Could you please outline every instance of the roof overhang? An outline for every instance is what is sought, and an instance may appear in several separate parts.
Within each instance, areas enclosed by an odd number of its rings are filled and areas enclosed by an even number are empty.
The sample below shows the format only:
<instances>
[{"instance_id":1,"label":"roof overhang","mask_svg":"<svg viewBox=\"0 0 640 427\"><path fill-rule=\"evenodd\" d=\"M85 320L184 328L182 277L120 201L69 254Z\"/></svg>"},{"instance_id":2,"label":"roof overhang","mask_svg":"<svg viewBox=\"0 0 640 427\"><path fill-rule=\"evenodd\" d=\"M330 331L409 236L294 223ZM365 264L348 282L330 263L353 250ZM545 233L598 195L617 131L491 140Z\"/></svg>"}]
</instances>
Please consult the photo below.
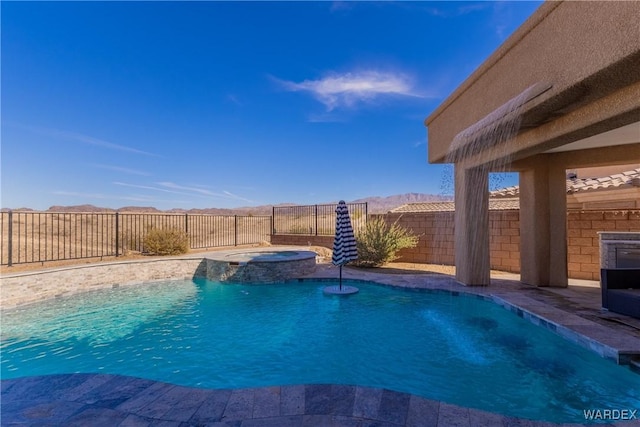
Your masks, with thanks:
<instances>
[{"instance_id":1,"label":"roof overhang","mask_svg":"<svg viewBox=\"0 0 640 427\"><path fill-rule=\"evenodd\" d=\"M428 158L431 163L459 161L469 165L484 164L502 157L513 163L531 156L578 150L591 150L627 144L627 161L640 158L640 25L640 8L636 2L548 2L543 5L450 96L424 121L428 131ZM464 148L465 158L451 158L450 154L460 150L461 146L479 141L502 124L509 116L514 99L519 99L517 113L520 123L513 134L498 142L500 150L480 144L472 149Z\"/></svg>"}]
</instances>

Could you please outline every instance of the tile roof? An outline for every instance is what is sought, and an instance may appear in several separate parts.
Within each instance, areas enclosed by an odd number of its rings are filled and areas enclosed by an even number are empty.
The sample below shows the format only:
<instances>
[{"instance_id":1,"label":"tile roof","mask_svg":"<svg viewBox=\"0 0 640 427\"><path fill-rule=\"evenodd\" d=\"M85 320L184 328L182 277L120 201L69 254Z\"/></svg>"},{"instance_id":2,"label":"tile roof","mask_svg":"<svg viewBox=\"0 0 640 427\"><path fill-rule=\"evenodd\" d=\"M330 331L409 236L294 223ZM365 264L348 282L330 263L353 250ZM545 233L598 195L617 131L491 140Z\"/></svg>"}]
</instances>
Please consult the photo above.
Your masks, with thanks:
<instances>
[{"instance_id":1,"label":"tile roof","mask_svg":"<svg viewBox=\"0 0 640 427\"><path fill-rule=\"evenodd\" d=\"M573 194L579 192L608 189L609 188L620 188L634 186L640 186L640 167L632 170L608 176L596 178L573 178L567 179L567 194ZM519 186L512 186L491 192L491 197L519 197Z\"/></svg>"},{"instance_id":2,"label":"tile roof","mask_svg":"<svg viewBox=\"0 0 640 427\"><path fill-rule=\"evenodd\" d=\"M448 202L433 202L411 203L406 204L391 210L390 213L404 213L439 212L451 212L455 210L453 201ZM489 199L489 210L519 210L519 198L500 198L498 199Z\"/></svg>"},{"instance_id":3,"label":"tile roof","mask_svg":"<svg viewBox=\"0 0 640 427\"><path fill-rule=\"evenodd\" d=\"M640 167L632 170L604 177L596 178L590 178L580 179L578 178L567 180L567 193L575 193L581 191L599 190L608 188L617 187L640 186Z\"/></svg>"},{"instance_id":4,"label":"tile roof","mask_svg":"<svg viewBox=\"0 0 640 427\"><path fill-rule=\"evenodd\" d=\"M616 188L640 187L640 167L632 170L604 177L596 178L573 178L567 179L567 193L572 195L573 193ZM491 192L489 202L489 210L515 210L519 209L519 186L512 186ZM454 211L454 201L448 202L433 202L409 203L390 210L391 213L446 212Z\"/></svg>"}]
</instances>

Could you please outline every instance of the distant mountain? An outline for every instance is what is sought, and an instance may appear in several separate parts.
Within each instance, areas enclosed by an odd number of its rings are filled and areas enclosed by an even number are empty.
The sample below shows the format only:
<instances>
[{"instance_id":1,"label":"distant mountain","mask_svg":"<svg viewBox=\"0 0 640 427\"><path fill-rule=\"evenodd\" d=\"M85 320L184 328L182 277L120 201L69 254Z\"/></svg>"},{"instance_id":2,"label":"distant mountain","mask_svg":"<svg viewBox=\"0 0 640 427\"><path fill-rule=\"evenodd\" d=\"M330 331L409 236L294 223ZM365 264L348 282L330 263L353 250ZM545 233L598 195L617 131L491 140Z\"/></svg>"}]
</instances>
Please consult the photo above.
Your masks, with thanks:
<instances>
[{"instance_id":1,"label":"distant mountain","mask_svg":"<svg viewBox=\"0 0 640 427\"><path fill-rule=\"evenodd\" d=\"M127 207L122 207L116 210L119 212L128 213L164 213L164 211L162 211L154 207L145 207L129 206L125 206Z\"/></svg>"},{"instance_id":2,"label":"distant mountain","mask_svg":"<svg viewBox=\"0 0 640 427\"><path fill-rule=\"evenodd\" d=\"M104 212L114 212L117 210L109 208L97 207L93 205L87 204L82 205L68 206L60 206L56 205L52 206L44 212L68 213L73 212L93 213Z\"/></svg>"},{"instance_id":3,"label":"distant mountain","mask_svg":"<svg viewBox=\"0 0 640 427\"><path fill-rule=\"evenodd\" d=\"M271 215L273 210L274 205L267 205L248 207L240 207L232 209L218 208L190 209L184 209L176 208L163 211L153 207L146 207L128 206L116 209L95 206L88 204L83 205L67 206L60 206L56 205L49 208L44 212L87 212L91 213L104 212L141 213L158 213L224 215ZM349 201L353 203L368 203L368 213L385 213L392 209L407 203L444 201L451 200L451 197L430 194L414 193L403 194L384 197L375 196ZM296 204L286 203L282 203L274 206L296 206ZM17 211L33 211L33 209L24 208L14 210ZM325 203L337 203L337 201ZM3 209L4 212L9 209Z\"/></svg>"},{"instance_id":4,"label":"distant mountain","mask_svg":"<svg viewBox=\"0 0 640 427\"><path fill-rule=\"evenodd\" d=\"M14 209L6 208L1 208L0 211L1 212L17 211L24 212L33 212L36 210L29 208L24 208L25 207L21 208Z\"/></svg>"}]
</instances>

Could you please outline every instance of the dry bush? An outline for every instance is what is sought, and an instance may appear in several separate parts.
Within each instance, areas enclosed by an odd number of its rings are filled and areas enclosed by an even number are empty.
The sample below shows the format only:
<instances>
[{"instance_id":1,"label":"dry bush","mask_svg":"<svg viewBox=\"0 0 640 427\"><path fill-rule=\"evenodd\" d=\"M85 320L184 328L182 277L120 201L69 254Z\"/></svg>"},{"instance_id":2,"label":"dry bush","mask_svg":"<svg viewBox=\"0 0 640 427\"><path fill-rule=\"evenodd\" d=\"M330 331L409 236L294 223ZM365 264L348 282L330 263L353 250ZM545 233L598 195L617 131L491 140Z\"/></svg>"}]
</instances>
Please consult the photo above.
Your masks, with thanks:
<instances>
[{"instance_id":1,"label":"dry bush","mask_svg":"<svg viewBox=\"0 0 640 427\"><path fill-rule=\"evenodd\" d=\"M151 228L147 233L144 239L144 244L145 252L150 255L175 255L187 253L189 249L189 243L188 236L184 231L177 229L169 229Z\"/></svg>"},{"instance_id":2,"label":"dry bush","mask_svg":"<svg viewBox=\"0 0 640 427\"><path fill-rule=\"evenodd\" d=\"M398 225L397 221L390 225L383 218L375 218L369 220L364 228L356 234L356 238L358 258L353 264L364 267L379 267L398 258L396 255L400 249L417 247L418 237L408 230Z\"/></svg>"}]
</instances>

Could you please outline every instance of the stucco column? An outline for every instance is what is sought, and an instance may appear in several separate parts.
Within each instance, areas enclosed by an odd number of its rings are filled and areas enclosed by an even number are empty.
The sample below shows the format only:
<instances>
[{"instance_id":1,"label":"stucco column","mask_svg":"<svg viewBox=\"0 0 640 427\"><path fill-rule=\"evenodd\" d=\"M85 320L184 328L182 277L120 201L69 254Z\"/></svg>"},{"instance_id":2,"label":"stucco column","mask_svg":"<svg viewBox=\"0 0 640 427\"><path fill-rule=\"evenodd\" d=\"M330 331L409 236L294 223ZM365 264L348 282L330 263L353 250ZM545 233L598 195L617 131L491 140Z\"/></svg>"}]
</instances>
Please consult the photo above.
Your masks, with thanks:
<instances>
[{"instance_id":1,"label":"stucco column","mask_svg":"<svg viewBox=\"0 0 640 427\"><path fill-rule=\"evenodd\" d=\"M488 172L477 168L467 169L455 164L455 251L456 281L469 286L490 284L490 262L488 196Z\"/></svg>"},{"instance_id":2,"label":"stucco column","mask_svg":"<svg viewBox=\"0 0 640 427\"><path fill-rule=\"evenodd\" d=\"M520 172L520 242L521 282L537 286L566 287L568 283L567 260L566 193L566 173L564 167L553 163L547 156L543 156L535 164L533 168Z\"/></svg>"}]
</instances>

